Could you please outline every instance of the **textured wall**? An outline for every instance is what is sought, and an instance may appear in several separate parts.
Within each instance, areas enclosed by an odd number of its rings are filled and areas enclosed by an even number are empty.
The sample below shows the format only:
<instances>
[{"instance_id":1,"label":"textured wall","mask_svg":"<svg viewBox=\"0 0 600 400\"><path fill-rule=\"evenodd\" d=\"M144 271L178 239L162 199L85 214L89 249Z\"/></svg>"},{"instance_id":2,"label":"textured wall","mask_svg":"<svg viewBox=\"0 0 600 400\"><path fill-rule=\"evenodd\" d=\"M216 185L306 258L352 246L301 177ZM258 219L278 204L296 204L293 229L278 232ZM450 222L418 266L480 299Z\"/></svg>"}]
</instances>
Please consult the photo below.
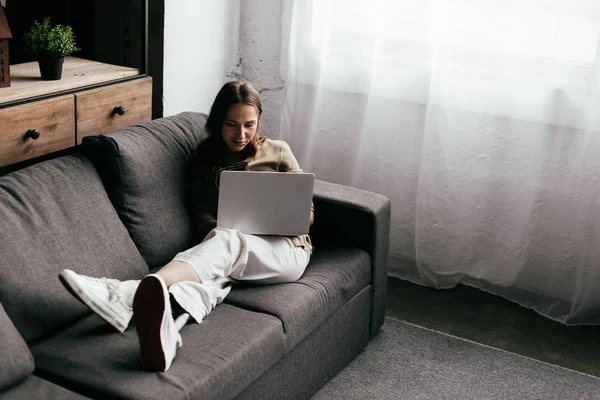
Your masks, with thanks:
<instances>
[{"instance_id":1,"label":"textured wall","mask_svg":"<svg viewBox=\"0 0 600 400\"><path fill-rule=\"evenodd\" d=\"M281 30L283 6L281 1L265 0L243 0L241 4L239 60L233 67L228 75L230 79L239 77L252 83L261 93L264 113L261 122L261 133L267 136L274 137L279 136L284 90L284 83L280 76L281 40Z\"/></svg>"}]
</instances>

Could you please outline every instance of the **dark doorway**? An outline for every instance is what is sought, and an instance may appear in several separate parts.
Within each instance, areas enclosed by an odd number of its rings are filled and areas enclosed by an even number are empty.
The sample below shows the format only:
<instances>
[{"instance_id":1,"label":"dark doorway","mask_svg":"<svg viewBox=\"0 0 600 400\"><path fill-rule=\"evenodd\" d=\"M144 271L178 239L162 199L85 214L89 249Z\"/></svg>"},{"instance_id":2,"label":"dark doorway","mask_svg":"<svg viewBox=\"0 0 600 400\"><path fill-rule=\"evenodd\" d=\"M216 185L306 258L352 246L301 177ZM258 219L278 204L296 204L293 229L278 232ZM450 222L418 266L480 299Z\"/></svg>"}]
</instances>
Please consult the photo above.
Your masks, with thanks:
<instances>
[{"instance_id":1,"label":"dark doorway","mask_svg":"<svg viewBox=\"0 0 600 400\"><path fill-rule=\"evenodd\" d=\"M152 112L152 119L163 117L163 73L164 51L164 0L148 0L148 73L153 79Z\"/></svg>"}]
</instances>

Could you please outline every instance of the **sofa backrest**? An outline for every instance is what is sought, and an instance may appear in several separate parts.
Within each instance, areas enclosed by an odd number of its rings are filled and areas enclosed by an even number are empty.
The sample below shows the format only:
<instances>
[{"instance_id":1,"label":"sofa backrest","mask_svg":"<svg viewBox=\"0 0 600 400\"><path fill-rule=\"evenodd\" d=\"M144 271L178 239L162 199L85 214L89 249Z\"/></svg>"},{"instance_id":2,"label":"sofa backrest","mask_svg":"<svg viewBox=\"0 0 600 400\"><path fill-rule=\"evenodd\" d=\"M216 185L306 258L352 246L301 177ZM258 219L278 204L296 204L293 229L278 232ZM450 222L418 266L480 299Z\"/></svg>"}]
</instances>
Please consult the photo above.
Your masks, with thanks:
<instances>
[{"instance_id":1,"label":"sofa backrest","mask_svg":"<svg viewBox=\"0 0 600 400\"><path fill-rule=\"evenodd\" d=\"M148 268L118 217L91 162L81 155L70 155L36 164L27 168L0 177L0 300L15 326L28 343L57 331L90 311L73 298L60 284L57 274L63 269L67 268L86 275L123 279L142 278Z\"/></svg>"},{"instance_id":2,"label":"sofa backrest","mask_svg":"<svg viewBox=\"0 0 600 400\"><path fill-rule=\"evenodd\" d=\"M0 354L3 354L0 358L0 392L1 392L15 385L28 377L34 371L34 364L33 357L23 338L22 338L5 312L1 303L0 306Z\"/></svg>"},{"instance_id":3,"label":"sofa backrest","mask_svg":"<svg viewBox=\"0 0 600 400\"><path fill-rule=\"evenodd\" d=\"M100 175L111 200L122 221L149 267L154 268L162 266L171 260L179 251L189 248L192 243L192 228L187 206L187 168L198 144L207 137L205 130L206 115L194 112L186 112L180 114L151 121L115 131L109 134L85 137L82 142L82 148L85 155L92 160Z\"/></svg>"}]
</instances>

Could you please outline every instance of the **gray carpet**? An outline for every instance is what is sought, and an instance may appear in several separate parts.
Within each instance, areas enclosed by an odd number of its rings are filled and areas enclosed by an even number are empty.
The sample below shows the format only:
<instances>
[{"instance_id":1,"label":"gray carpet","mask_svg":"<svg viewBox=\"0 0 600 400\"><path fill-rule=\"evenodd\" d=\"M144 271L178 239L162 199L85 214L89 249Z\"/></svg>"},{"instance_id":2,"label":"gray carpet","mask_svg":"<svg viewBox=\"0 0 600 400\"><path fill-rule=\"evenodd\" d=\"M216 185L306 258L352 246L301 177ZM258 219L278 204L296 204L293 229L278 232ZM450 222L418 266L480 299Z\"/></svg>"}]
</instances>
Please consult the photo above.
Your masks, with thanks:
<instances>
[{"instance_id":1,"label":"gray carpet","mask_svg":"<svg viewBox=\"0 0 600 400\"><path fill-rule=\"evenodd\" d=\"M363 353L313 396L311 400L350 399L516 399L520 400L531 399L557 400L582 399L600 399L600 378L584 374L424 328L388 317L379 334L372 340Z\"/></svg>"}]
</instances>

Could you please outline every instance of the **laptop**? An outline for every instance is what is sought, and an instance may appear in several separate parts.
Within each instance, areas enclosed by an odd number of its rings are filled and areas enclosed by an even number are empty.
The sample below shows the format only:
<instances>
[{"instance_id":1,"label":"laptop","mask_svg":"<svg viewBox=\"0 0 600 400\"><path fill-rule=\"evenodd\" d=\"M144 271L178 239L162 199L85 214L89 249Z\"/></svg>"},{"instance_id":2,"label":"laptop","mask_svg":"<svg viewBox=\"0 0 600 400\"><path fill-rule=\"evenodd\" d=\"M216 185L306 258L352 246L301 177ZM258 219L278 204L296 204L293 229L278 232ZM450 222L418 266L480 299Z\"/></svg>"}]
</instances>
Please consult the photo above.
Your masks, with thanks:
<instances>
[{"instance_id":1,"label":"laptop","mask_svg":"<svg viewBox=\"0 0 600 400\"><path fill-rule=\"evenodd\" d=\"M310 215L314 185L314 173L279 172L230 171L224 170L220 175L217 221L217 227L237 229L244 233L259 235L272 235L293 236L309 233Z\"/></svg>"}]
</instances>

